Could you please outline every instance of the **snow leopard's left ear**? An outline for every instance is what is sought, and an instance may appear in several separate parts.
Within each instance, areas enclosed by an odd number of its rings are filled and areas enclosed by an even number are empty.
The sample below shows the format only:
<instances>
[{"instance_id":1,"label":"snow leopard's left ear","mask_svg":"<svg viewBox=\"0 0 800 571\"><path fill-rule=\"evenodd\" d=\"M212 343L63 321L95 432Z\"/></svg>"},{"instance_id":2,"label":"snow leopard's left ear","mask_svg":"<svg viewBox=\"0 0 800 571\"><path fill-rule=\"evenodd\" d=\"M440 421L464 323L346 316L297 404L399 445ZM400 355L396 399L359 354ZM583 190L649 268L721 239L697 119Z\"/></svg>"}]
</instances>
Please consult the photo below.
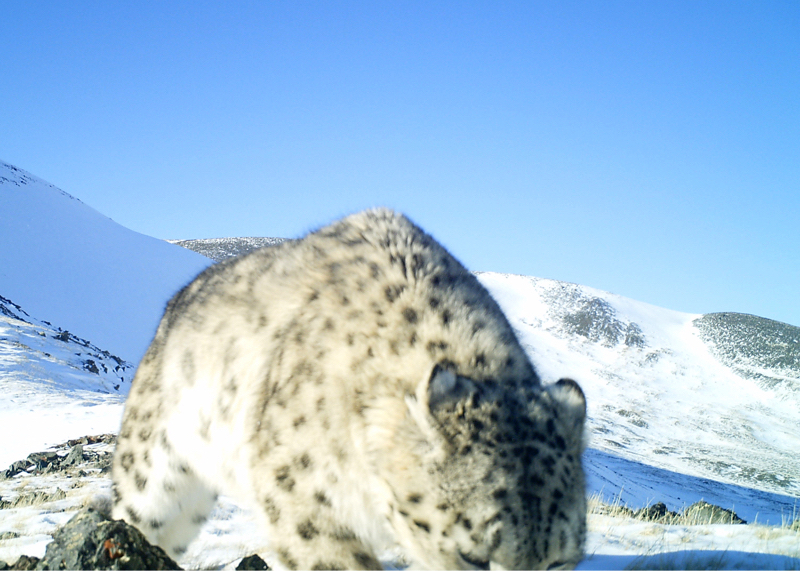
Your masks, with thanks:
<instances>
[{"instance_id":1,"label":"snow leopard's left ear","mask_svg":"<svg viewBox=\"0 0 800 571\"><path fill-rule=\"evenodd\" d=\"M435 427L434 418L439 411L455 408L457 403L470 397L477 389L474 383L470 380L457 374L454 365L444 362L435 366L429 375L423 378L418 384L414 394L406 395L405 400L411 417L419 429L423 439L431 445L430 450L439 453L445 453L441 435Z\"/></svg>"},{"instance_id":2,"label":"snow leopard's left ear","mask_svg":"<svg viewBox=\"0 0 800 571\"><path fill-rule=\"evenodd\" d=\"M467 398L477 390L475 385L470 379L457 375L453 367L445 363L435 365L425 388L425 400L431 413L444 406L450 405Z\"/></svg>"}]
</instances>

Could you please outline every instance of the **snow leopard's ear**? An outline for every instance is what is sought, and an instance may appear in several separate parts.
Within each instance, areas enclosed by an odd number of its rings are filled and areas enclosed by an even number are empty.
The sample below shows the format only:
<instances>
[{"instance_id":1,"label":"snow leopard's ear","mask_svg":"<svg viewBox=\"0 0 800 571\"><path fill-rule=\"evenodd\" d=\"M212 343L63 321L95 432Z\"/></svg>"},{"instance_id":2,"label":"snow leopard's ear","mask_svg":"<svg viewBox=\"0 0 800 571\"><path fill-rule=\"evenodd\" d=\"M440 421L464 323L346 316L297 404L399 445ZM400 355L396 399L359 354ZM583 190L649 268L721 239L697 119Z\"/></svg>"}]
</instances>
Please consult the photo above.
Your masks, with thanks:
<instances>
[{"instance_id":1,"label":"snow leopard's ear","mask_svg":"<svg viewBox=\"0 0 800 571\"><path fill-rule=\"evenodd\" d=\"M442 435L437 427L436 414L444 410L454 409L459 402L470 397L477 389L474 383L470 380L457 374L455 366L446 361L433 367L431 373L422 378L416 387L414 394L406 394L405 400L409 414L419 431L417 435L418 443L426 442L428 447L420 445L419 449L443 461L447 453L447 448L444 443Z\"/></svg>"},{"instance_id":2,"label":"snow leopard's ear","mask_svg":"<svg viewBox=\"0 0 800 571\"><path fill-rule=\"evenodd\" d=\"M568 378L562 378L551 387L551 394L559 401L565 404L575 411L582 419L585 418L587 408L586 403L585 395L576 381Z\"/></svg>"},{"instance_id":3,"label":"snow leopard's ear","mask_svg":"<svg viewBox=\"0 0 800 571\"><path fill-rule=\"evenodd\" d=\"M585 423L587 410L586 399L584 394L578 383L571 379L562 378L554 384L547 387L546 389L562 411L561 418L570 424L571 433L582 435Z\"/></svg>"},{"instance_id":4,"label":"snow leopard's ear","mask_svg":"<svg viewBox=\"0 0 800 571\"><path fill-rule=\"evenodd\" d=\"M470 379L457 375L455 367L446 362L435 365L427 382L425 399L431 414L442 407L454 404L459 401L467 398L476 391L476 386Z\"/></svg>"}]
</instances>

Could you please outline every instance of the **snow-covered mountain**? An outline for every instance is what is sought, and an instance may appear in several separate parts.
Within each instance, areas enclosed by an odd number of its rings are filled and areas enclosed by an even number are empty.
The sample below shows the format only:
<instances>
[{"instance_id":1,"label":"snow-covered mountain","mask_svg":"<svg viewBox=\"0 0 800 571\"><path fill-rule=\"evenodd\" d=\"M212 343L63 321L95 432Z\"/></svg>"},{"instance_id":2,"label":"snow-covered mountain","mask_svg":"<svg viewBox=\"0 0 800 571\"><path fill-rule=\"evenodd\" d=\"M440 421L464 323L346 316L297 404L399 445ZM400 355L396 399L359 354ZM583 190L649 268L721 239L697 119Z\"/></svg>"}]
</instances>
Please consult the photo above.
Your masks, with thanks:
<instances>
[{"instance_id":1,"label":"snow-covered mountain","mask_svg":"<svg viewBox=\"0 0 800 571\"><path fill-rule=\"evenodd\" d=\"M662 500L672 511L701 499L736 510L744 519L778 522L794 513L800 493L800 328L760 318L738 314L693 315L664 309L584 286L524 276L482 273L478 277L500 303L543 378L551 382L566 375L579 381L588 398L590 442L585 459L591 489L635 506Z\"/></svg>"},{"instance_id":2,"label":"snow-covered mountain","mask_svg":"<svg viewBox=\"0 0 800 571\"><path fill-rule=\"evenodd\" d=\"M210 263L207 258L157 239L134 232L114 222L65 192L23 170L0 161L0 295L23 307L29 314L77 335L128 361L138 362L151 339L166 302L174 292Z\"/></svg>"},{"instance_id":3,"label":"snow-covered mountain","mask_svg":"<svg viewBox=\"0 0 800 571\"><path fill-rule=\"evenodd\" d=\"M568 376L578 380L588 397L590 443L585 455L589 492L639 508L660 501L674 511L701 499L735 511L743 519L776 525L800 517L800 422L800 328L752 316L731 313L694 315L663 309L584 286L524 276L477 273L505 311L545 382ZM0 368L0 470L27 455L83 435L117 431L125 393L137 361L149 341L168 297L211 261L178 247L126 230L56 188L16 168L0 163ZM625 566L633 554L663 551L678 543L683 549L717 549L787 553L764 545L759 530L730 532L707 525L703 532L653 535L653 527L627 527L591 519L586 568ZM52 530L78 505L75 481L58 480L68 496L49 507L0 509L0 559L12 561L21 553L41 556ZM181 564L217 568L249 553L262 541L247 514L223 498L223 503ZM253 238L204 241L217 258L265 244ZM0 483L0 495L8 500L37 485L25 473ZM792 540L791 530L771 535L771 545ZM107 490L107 479L96 478L91 485ZM759 560L736 558L752 568ZM790 559L787 565L800 567L800 559ZM766 559L765 567L777 565L776 559ZM799 542L792 556L800 557Z\"/></svg>"},{"instance_id":4,"label":"snow-covered mountain","mask_svg":"<svg viewBox=\"0 0 800 571\"><path fill-rule=\"evenodd\" d=\"M124 228L63 191L21 169L0 161L0 395L0 439L0 465L4 466L38 448L97 431L105 432L118 430L122 404L136 365L149 343L168 299L212 261L195 253Z\"/></svg>"}]
</instances>

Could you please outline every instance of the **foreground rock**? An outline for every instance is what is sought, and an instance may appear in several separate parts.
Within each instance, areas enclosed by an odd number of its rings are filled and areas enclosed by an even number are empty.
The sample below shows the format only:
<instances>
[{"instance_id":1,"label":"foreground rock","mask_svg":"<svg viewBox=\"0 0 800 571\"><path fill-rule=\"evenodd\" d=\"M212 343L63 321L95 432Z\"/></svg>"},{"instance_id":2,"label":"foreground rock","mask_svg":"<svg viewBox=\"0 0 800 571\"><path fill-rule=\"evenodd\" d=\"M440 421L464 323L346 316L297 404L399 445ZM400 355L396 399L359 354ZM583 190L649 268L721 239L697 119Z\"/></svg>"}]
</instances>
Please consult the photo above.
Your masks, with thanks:
<instances>
[{"instance_id":1,"label":"foreground rock","mask_svg":"<svg viewBox=\"0 0 800 571\"><path fill-rule=\"evenodd\" d=\"M39 559L35 557L30 557L23 554L15 563L10 566L4 562L0 560L0 571L26 571L35 569Z\"/></svg>"},{"instance_id":2,"label":"foreground rock","mask_svg":"<svg viewBox=\"0 0 800 571\"><path fill-rule=\"evenodd\" d=\"M110 520L93 509L89 508L81 511L54 534L53 541L47 546L45 556L29 569L45 570L54 569L100 569L105 570L120 569L180 569L176 562L169 558L161 548L151 545L137 529L120 520ZM22 569L19 561L8 569Z\"/></svg>"},{"instance_id":3,"label":"foreground rock","mask_svg":"<svg viewBox=\"0 0 800 571\"><path fill-rule=\"evenodd\" d=\"M12 565L0 559L0 571L39 569L180 569L175 561L169 558L161 548L151 545L139 531L122 521L111 520L105 515L111 508L99 502L96 509L84 508L53 534L53 541L47 545L45 556L41 559L22 554ZM2 510L42 505L67 498L70 491L48 485L39 490L35 485L25 485L32 478L67 477L79 482L86 477L107 474L110 470L112 450L117 438L109 433L68 441L47 451L31 453L26 459L15 462L5 470L0 469L0 481L14 480L20 482L15 494L9 498L0 498L0 519ZM270 569L257 554L243 559L237 569ZM0 541L20 538L20 534L14 531L0 532Z\"/></svg>"},{"instance_id":4,"label":"foreground rock","mask_svg":"<svg viewBox=\"0 0 800 571\"><path fill-rule=\"evenodd\" d=\"M237 571L265 571L271 569L267 564L259 555L255 554L243 558L236 568Z\"/></svg>"},{"instance_id":5,"label":"foreground rock","mask_svg":"<svg viewBox=\"0 0 800 571\"><path fill-rule=\"evenodd\" d=\"M81 569L88 570L133 570L142 569L155 570L182 569L160 547L151 545L140 531L121 520L112 520L93 508L87 508L80 511L54 534L52 542L48 544L43 558L21 556L12 566L0 561L0 571ZM242 559L237 570L267 570L271 568L257 555L252 555Z\"/></svg>"},{"instance_id":6,"label":"foreground rock","mask_svg":"<svg viewBox=\"0 0 800 571\"><path fill-rule=\"evenodd\" d=\"M181 569L160 547L151 545L137 529L120 520L110 520L93 509L87 509L80 512L54 534L53 540L47 547L44 558L37 564L36 569Z\"/></svg>"}]
</instances>

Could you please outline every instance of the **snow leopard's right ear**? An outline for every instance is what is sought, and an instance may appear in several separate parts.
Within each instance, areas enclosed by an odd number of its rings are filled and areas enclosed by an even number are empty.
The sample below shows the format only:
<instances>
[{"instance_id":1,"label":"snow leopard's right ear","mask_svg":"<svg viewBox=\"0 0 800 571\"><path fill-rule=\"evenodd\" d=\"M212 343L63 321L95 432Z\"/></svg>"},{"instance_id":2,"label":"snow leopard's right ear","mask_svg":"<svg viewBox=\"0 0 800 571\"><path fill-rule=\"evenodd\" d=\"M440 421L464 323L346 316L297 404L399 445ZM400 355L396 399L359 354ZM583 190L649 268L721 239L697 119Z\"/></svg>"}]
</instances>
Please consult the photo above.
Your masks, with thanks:
<instances>
[{"instance_id":1,"label":"snow leopard's right ear","mask_svg":"<svg viewBox=\"0 0 800 571\"><path fill-rule=\"evenodd\" d=\"M426 398L430 412L432 413L444 406L451 405L467 398L477 390L476 386L470 379L457 375L454 366L446 362L435 365L427 384Z\"/></svg>"},{"instance_id":2,"label":"snow leopard's right ear","mask_svg":"<svg viewBox=\"0 0 800 571\"><path fill-rule=\"evenodd\" d=\"M577 423L582 424L585 420L587 411L587 407L585 395L578 383L571 379L567 378L562 378L553 385L549 386L548 389L555 400L561 403L564 407L568 409Z\"/></svg>"},{"instance_id":3,"label":"snow leopard's right ear","mask_svg":"<svg viewBox=\"0 0 800 571\"><path fill-rule=\"evenodd\" d=\"M573 379L563 378L554 384L545 387L560 410L560 421L568 424L568 433L574 436L575 440L574 444L581 449L585 448L586 440L584 436L585 424L587 413L586 397L579 385Z\"/></svg>"}]
</instances>

